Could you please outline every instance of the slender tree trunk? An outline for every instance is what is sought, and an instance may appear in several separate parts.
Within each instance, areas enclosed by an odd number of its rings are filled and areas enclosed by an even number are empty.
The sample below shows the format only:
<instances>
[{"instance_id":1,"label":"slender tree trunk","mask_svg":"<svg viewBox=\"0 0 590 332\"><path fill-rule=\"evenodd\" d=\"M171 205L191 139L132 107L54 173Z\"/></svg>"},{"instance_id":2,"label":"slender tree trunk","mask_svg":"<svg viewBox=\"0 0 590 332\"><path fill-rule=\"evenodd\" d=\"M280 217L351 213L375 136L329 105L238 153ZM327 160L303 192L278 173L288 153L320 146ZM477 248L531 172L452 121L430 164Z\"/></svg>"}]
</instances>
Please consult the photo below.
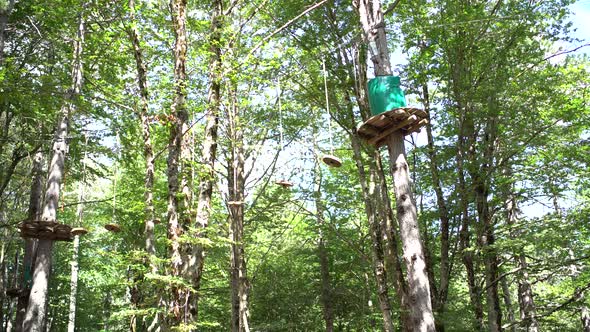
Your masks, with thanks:
<instances>
[{"instance_id":1,"label":"slender tree trunk","mask_svg":"<svg viewBox=\"0 0 590 332\"><path fill-rule=\"evenodd\" d=\"M136 9L134 0L129 0L129 10L131 23L127 29L127 33L131 41L136 67L140 101L138 113L142 132L143 144L143 155L145 164L144 187L144 198L145 202L144 213L144 223L145 249L148 255L148 260L151 274L158 274L158 265L155 259L156 253L154 233L155 221L155 213L153 193L155 168L154 160L153 147L151 141L151 136L149 110L149 92L147 76L147 68L144 59L140 36L137 26L138 23L135 15ZM137 308L140 300L142 291L139 287L139 285L135 285L132 290L131 302ZM132 329L135 329L139 321L134 315L131 320ZM154 319L154 323L158 324L162 319L161 314L157 313Z\"/></svg>"},{"instance_id":2,"label":"slender tree trunk","mask_svg":"<svg viewBox=\"0 0 590 332\"><path fill-rule=\"evenodd\" d=\"M314 153L316 160L314 167L314 197L316 212L316 219L318 230L318 238L317 245L318 255L320 266L321 290L321 301L326 332L330 332L334 331L334 313L332 303L332 289L329 270L329 260L328 253L326 249L326 240L323 233L324 221L324 207L321 195L321 187L322 177L318 152L319 152L315 138L316 133L314 131Z\"/></svg>"},{"instance_id":3,"label":"slender tree trunk","mask_svg":"<svg viewBox=\"0 0 590 332\"><path fill-rule=\"evenodd\" d=\"M175 277L181 277L184 263L182 253L183 249L179 240L184 231L184 226L191 215L186 212L187 203L190 199L187 186L188 180L184 175L186 163L187 146L188 138L183 137L187 128L188 114L185 103L187 78L186 73L186 55L187 51L186 28L186 0L171 0L170 6L175 37L174 54L174 95L171 108L171 115L174 120L170 130L170 136L167 174L168 178L168 237L170 241L171 275ZM172 290L170 307L173 315L173 325L178 325L187 319L184 303L184 299L186 295L186 290L178 286L173 286Z\"/></svg>"},{"instance_id":4,"label":"slender tree trunk","mask_svg":"<svg viewBox=\"0 0 590 332\"><path fill-rule=\"evenodd\" d=\"M447 299L451 271L449 257L450 241L449 243L450 229L450 220L447 205L445 201L438 169L438 164L436 150L434 144L434 138L432 132L432 127L430 104L430 97L427 84L422 84L422 94L424 106L427 116L428 123L426 126L428 152L432 182L434 187L441 226L440 255L440 279L438 289L438 293L434 292L433 300L433 308L438 316L442 316L444 312ZM444 325L442 321L437 318L436 323L437 331L444 331Z\"/></svg>"},{"instance_id":5,"label":"slender tree trunk","mask_svg":"<svg viewBox=\"0 0 590 332\"><path fill-rule=\"evenodd\" d=\"M67 139L69 128L70 116L76 109L75 99L79 96L82 83L82 52L84 41L85 26L83 15L84 5L79 16L79 22L77 37L74 41L72 67L72 85L66 94L64 103L60 111L59 121L54 139L52 159L50 165L42 217L42 221L57 221L57 210L59 201L60 189L65 170L65 157L68 150L68 143ZM38 241L37 253L33 275L33 281L24 322L24 331L40 332L45 330L47 319L48 286L51 267L53 240L43 240Z\"/></svg>"},{"instance_id":6,"label":"slender tree trunk","mask_svg":"<svg viewBox=\"0 0 590 332\"><path fill-rule=\"evenodd\" d=\"M74 332L76 324L75 325L77 302L78 279L79 267L79 259L80 235L75 235L73 243L73 254L71 264L70 299L68 319L68 332ZM85 198L86 178L86 170L87 154L86 147L88 138L86 137L82 171L82 182L79 188L78 202L84 202ZM83 224L84 204L79 204L77 208L77 223L80 228Z\"/></svg>"},{"instance_id":7,"label":"slender tree trunk","mask_svg":"<svg viewBox=\"0 0 590 332\"><path fill-rule=\"evenodd\" d=\"M243 238L244 234L243 224L244 220L244 159L243 136L243 125L240 118L237 97L237 86L233 85L231 93L231 105L228 111L228 132L230 139L230 154L228 172L228 191L230 201L234 203L230 205L230 234L232 242L231 247L231 270L232 308L231 332L247 332L250 330L249 325L248 297L249 287L245 258Z\"/></svg>"},{"instance_id":8,"label":"slender tree trunk","mask_svg":"<svg viewBox=\"0 0 590 332\"><path fill-rule=\"evenodd\" d=\"M520 250L514 253L516 266L520 269L517 274L518 292L518 304L519 302L521 324L527 332L537 332L539 329L539 325L536 319L536 307L534 301L532 286L529 280L528 271L528 267L524 253ZM514 192L513 184L510 184L509 190L505 193L507 198L507 205L506 214L507 222L510 227L510 236L515 239L519 237L514 228L518 222L518 211L517 198ZM505 172L508 179L513 178L512 170L508 166ZM511 321L515 320L512 317Z\"/></svg>"},{"instance_id":9,"label":"slender tree trunk","mask_svg":"<svg viewBox=\"0 0 590 332\"><path fill-rule=\"evenodd\" d=\"M510 323L514 323L515 319L511 294L507 280L507 278L502 278L500 281L502 289L503 298L505 307L508 314L508 319ZM516 326L513 325L511 328L511 331L516 331Z\"/></svg>"},{"instance_id":10,"label":"slender tree trunk","mask_svg":"<svg viewBox=\"0 0 590 332\"><path fill-rule=\"evenodd\" d=\"M43 184L44 180L43 163L43 153L39 151L33 156L32 181L29 201L28 216L28 220L37 220L41 218L41 207L43 196ZM31 238L26 238L23 262L23 272L21 280L21 289L25 295L30 291L32 279L32 271L34 264L38 240ZM15 326L15 331L19 332L23 331L23 323L29 298L28 296L19 296L17 304Z\"/></svg>"},{"instance_id":11,"label":"slender tree trunk","mask_svg":"<svg viewBox=\"0 0 590 332\"><path fill-rule=\"evenodd\" d=\"M140 36L137 27L137 21L135 17L135 0L129 0L129 6L131 23L127 31L132 44L136 66L137 76L140 98L139 111L143 140L143 152L145 163L144 192L145 206L144 210L145 216L145 245L147 253L153 257L156 253L155 247L154 230L155 220L153 198L154 174L154 160L153 149L151 141L150 120L148 112L149 100L149 93L147 77L147 70L143 55ZM157 265L150 260L151 273L157 273Z\"/></svg>"},{"instance_id":12,"label":"slender tree trunk","mask_svg":"<svg viewBox=\"0 0 590 332\"><path fill-rule=\"evenodd\" d=\"M416 207L411 190L409 172L405 154L403 135L402 131L396 131L386 138L390 157L390 170L393 176L397 210L397 218L399 223L404 259L407 268L409 300L415 331L435 331L434 319L432 309L429 281L426 272L426 267L423 249L418 228ZM359 12L362 27L370 44L374 43L372 61L374 65L376 75L392 75L385 31L385 24L380 2L376 0L355 0L354 2Z\"/></svg>"},{"instance_id":13,"label":"slender tree trunk","mask_svg":"<svg viewBox=\"0 0 590 332\"><path fill-rule=\"evenodd\" d=\"M0 5L0 65L3 65L4 61L4 50L6 35L6 27L8 22L8 18L11 14L13 7L14 9L15 0L9 0L7 1L3 1Z\"/></svg>"},{"instance_id":14,"label":"slender tree trunk","mask_svg":"<svg viewBox=\"0 0 590 332\"><path fill-rule=\"evenodd\" d=\"M210 84L206 114L206 123L204 137L201 152L201 164L203 168L200 173L199 180L199 190L196 215L196 219L197 237L203 237L202 231L208 226L212 207L212 202L213 188L215 184L215 162L217 154L217 137L221 91L221 73L222 69L221 54L221 31L223 27L223 2L220 0L214 0L214 7L211 19L211 34L210 47L211 55L209 60L210 66L210 72L209 76ZM205 256L205 252L203 246L197 244L192 247L192 255L191 259L193 268L192 283L194 288L198 291L200 287L204 264ZM192 306L191 312L194 316L194 320L198 321L198 304L199 298L198 293L192 293L189 302Z\"/></svg>"}]
</instances>

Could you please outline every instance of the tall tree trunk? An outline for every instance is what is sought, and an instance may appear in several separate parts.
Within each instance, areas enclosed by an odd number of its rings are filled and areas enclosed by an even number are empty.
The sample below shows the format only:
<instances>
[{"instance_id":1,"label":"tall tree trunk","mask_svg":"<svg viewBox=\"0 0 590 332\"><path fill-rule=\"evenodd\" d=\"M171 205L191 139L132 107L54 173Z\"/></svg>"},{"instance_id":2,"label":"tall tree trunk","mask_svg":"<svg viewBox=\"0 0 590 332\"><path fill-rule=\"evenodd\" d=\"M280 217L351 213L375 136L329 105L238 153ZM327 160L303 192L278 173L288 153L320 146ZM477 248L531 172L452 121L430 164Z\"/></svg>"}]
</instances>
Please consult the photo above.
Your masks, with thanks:
<instances>
[{"instance_id":1,"label":"tall tree trunk","mask_svg":"<svg viewBox=\"0 0 590 332\"><path fill-rule=\"evenodd\" d=\"M314 155L315 159L314 170L314 200L316 212L316 219L318 236L317 245L317 251L320 265L321 293L320 301L322 306L326 332L330 332L334 331L334 312L332 304L332 289L329 270L329 260L328 253L326 249L326 240L324 236L323 229L325 226L324 215L324 207L321 192L322 174L319 159L319 150L316 139L316 129L314 126Z\"/></svg>"},{"instance_id":2,"label":"tall tree trunk","mask_svg":"<svg viewBox=\"0 0 590 332\"><path fill-rule=\"evenodd\" d=\"M430 96L427 84L422 84L422 91L423 102L427 117L428 123L426 126L428 152L430 168L430 172L435 193L438 210L441 226L440 255L440 279L438 289L438 293L434 292L433 300L433 308L439 317L443 315L448 295L448 291L451 271L450 267L449 254L450 244L449 240L450 232L450 220L447 205L445 201L438 169L438 164L436 150L434 144L434 138L432 132L431 121ZM437 331L444 331L444 325L442 321L437 318L436 323Z\"/></svg>"},{"instance_id":3,"label":"tall tree trunk","mask_svg":"<svg viewBox=\"0 0 590 332\"><path fill-rule=\"evenodd\" d=\"M4 1L0 4L0 67L4 62L4 50L6 35L6 27L8 22L8 18L14 8L15 0L10 0Z\"/></svg>"},{"instance_id":4,"label":"tall tree trunk","mask_svg":"<svg viewBox=\"0 0 590 332\"><path fill-rule=\"evenodd\" d=\"M470 175L473 180L473 191L475 195L475 199L478 221L478 229L479 243L484 252L483 259L485 267L486 300L488 309L488 329L492 332L501 331L502 322L502 313L500 304L497 279L498 277L498 256L494 246L495 242L494 221L491 214L488 200L489 192L489 171L493 162L494 147L496 143L497 131L497 119L494 115L497 109L492 95L488 111L489 113L482 139L483 145L483 161L480 163L476 163L475 151L476 149L474 139L470 148L470 160L471 164L470 171ZM476 133L471 119L467 128L469 136L475 137Z\"/></svg>"},{"instance_id":5,"label":"tall tree trunk","mask_svg":"<svg viewBox=\"0 0 590 332\"><path fill-rule=\"evenodd\" d=\"M57 209L59 201L60 189L65 170L65 157L68 150L68 136L70 117L76 109L75 99L79 96L82 84L82 53L84 41L85 23L83 19L85 4L79 15L79 25L73 48L73 56L71 77L72 85L65 95L65 100L59 114L59 120L54 139L53 154L49 168L42 220L57 222ZM24 322L24 331L40 332L45 330L47 319L48 288L51 266L53 240L42 239L38 241L38 245L33 277L33 282Z\"/></svg>"},{"instance_id":6,"label":"tall tree trunk","mask_svg":"<svg viewBox=\"0 0 590 332\"><path fill-rule=\"evenodd\" d=\"M79 268L79 259L80 235L75 235L73 243L73 252L71 264L70 298L68 321L68 332L74 332L76 324L75 323L77 303L78 278ZM80 203L77 208L77 222L79 228L83 225L84 203L85 198L86 180L86 171L87 153L86 149L88 138L85 137L84 151L82 173L82 181L79 188L78 202Z\"/></svg>"},{"instance_id":7,"label":"tall tree trunk","mask_svg":"<svg viewBox=\"0 0 590 332\"><path fill-rule=\"evenodd\" d=\"M516 265L519 269L516 276L518 285L518 300L520 311L521 326L528 332L537 332L539 329L539 325L536 319L536 307L534 301L532 286L529 280L528 267L525 255L522 249L514 253L515 261ZM511 238L515 239L519 237L514 228L518 222L518 211L517 196L514 192L514 186L511 182L507 192L505 192L507 198L506 213L507 222L510 227L510 234ZM509 165L505 171L507 179L512 179L513 173Z\"/></svg>"},{"instance_id":8,"label":"tall tree trunk","mask_svg":"<svg viewBox=\"0 0 590 332\"><path fill-rule=\"evenodd\" d=\"M131 23L127 29L127 33L130 39L132 45L136 68L137 81L139 90L139 108L138 113L142 132L143 144L143 154L145 166L144 185L144 198L145 202L144 213L144 223L145 249L148 255L148 261L151 274L158 274L158 265L156 262L156 253L154 232L155 222L155 213L153 193L155 169L153 147L151 141L151 136L149 110L149 93L146 64L144 60L141 38L137 26L138 23L135 15L136 9L134 0L129 0L129 10ZM137 308L140 300L142 291L137 284L133 286L131 299L133 305ZM157 325L162 319L161 314L157 313L153 322ZM134 315L131 320L132 328L135 328L139 321Z\"/></svg>"},{"instance_id":9,"label":"tall tree trunk","mask_svg":"<svg viewBox=\"0 0 590 332\"><path fill-rule=\"evenodd\" d=\"M154 230L155 220L153 198L154 174L154 160L153 149L151 141L150 120L148 112L149 100L149 93L147 77L147 70L143 55L140 36L137 27L137 21L135 17L135 0L129 0L130 19L131 23L127 31L132 44L136 66L138 84L140 97L139 110L138 114L140 119L143 139L143 154L145 162L144 192L145 206L144 210L145 216L145 245L147 253L153 257L156 253L155 247ZM157 265L150 259L151 273L157 273Z\"/></svg>"},{"instance_id":10,"label":"tall tree trunk","mask_svg":"<svg viewBox=\"0 0 590 332\"><path fill-rule=\"evenodd\" d=\"M511 324L515 322L515 318L512 301L511 294L506 276L500 280L500 281L502 289L503 298L505 307L508 314L508 319L512 326L511 331L515 332L516 330L516 326Z\"/></svg>"},{"instance_id":11,"label":"tall tree trunk","mask_svg":"<svg viewBox=\"0 0 590 332\"><path fill-rule=\"evenodd\" d=\"M243 224L244 220L244 192L245 188L244 175L244 166L243 125L240 118L238 106L237 93L237 86L233 85L230 92L231 104L228 111L228 132L230 139L230 154L228 170L228 186L229 200L234 203L230 205L230 234L232 242L231 245L231 281L232 299L231 297L232 309L231 332L249 332L249 326L248 296L249 288L249 283L247 277L243 238L244 234Z\"/></svg>"},{"instance_id":12,"label":"tall tree trunk","mask_svg":"<svg viewBox=\"0 0 590 332\"><path fill-rule=\"evenodd\" d=\"M187 163L188 136L184 135L187 129L188 115L185 102L187 81L186 68L187 41L186 36L186 0L170 0L170 6L175 37L174 54L174 94L171 109L171 115L174 120L170 130L170 136L167 174L168 178L168 236L170 243L171 273L174 278L183 276L183 267L184 263L182 246L179 240L184 231L184 226L191 217L187 210L190 199L190 191L188 187L189 182L185 174ZM182 287L174 285L172 290L170 307L172 311L172 325L178 325L187 320L187 313L185 305L186 290Z\"/></svg>"},{"instance_id":13,"label":"tall tree trunk","mask_svg":"<svg viewBox=\"0 0 590 332\"><path fill-rule=\"evenodd\" d=\"M28 217L29 220L39 220L41 217L41 207L43 196L44 173L43 170L43 153L38 151L33 158L31 191L29 200ZM30 291L32 279L32 271L34 264L38 240L31 238L25 238L25 246L23 262L23 271L21 281L21 288L24 295ZM23 332L23 323L29 298L28 296L19 296L17 304L15 326L15 332Z\"/></svg>"},{"instance_id":14,"label":"tall tree trunk","mask_svg":"<svg viewBox=\"0 0 590 332\"><path fill-rule=\"evenodd\" d=\"M430 292L430 287L426 271L424 252L419 233L416 208L410 184L409 172L405 154L403 135L402 131L396 131L386 138L390 157L390 170L393 177L398 219L405 263L407 269L408 291L413 323L415 331L435 331ZM383 17L380 1L376 0L355 0L354 3L357 8L365 35L370 44L374 44L372 60L376 76L392 74Z\"/></svg>"},{"instance_id":15,"label":"tall tree trunk","mask_svg":"<svg viewBox=\"0 0 590 332\"><path fill-rule=\"evenodd\" d=\"M210 67L209 77L210 83L207 108L205 116L206 120L205 132L201 152L201 164L203 169L199 174L199 190L196 215L196 221L195 226L197 229L196 237L203 237L202 231L208 226L212 207L212 202L213 188L215 184L215 162L217 154L217 137L221 91L221 73L222 69L221 54L221 31L223 27L223 2L220 0L214 0L214 7L211 19L211 33L210 48L211 54L209 59ZM193 288L198 292L200 287L204 264L205 256L204 246L195 243L192 249L193 273L192 280ZM192 307L191 313L194 315L194 320L198 321L198 304L199 298L198 293L192 293L189 302Z\"/></svg>"}]
</instances>

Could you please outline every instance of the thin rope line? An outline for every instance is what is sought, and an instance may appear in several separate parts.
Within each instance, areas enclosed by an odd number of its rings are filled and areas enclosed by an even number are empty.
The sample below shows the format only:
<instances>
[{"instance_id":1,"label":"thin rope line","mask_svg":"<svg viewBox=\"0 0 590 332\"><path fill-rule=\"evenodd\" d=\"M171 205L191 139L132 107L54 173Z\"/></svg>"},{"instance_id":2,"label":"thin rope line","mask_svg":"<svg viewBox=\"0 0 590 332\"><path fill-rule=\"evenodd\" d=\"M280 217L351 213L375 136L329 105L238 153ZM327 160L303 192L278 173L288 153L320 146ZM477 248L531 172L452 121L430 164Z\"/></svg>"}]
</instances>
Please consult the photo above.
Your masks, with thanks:
<instances>
[{"instance_id":1,"label":"thin rope line","mask_svg":"<svg viewBox=\"0 0 590 332\"><path fill-rule=\"evenodd\" d=\"M323 57L322 60L323 75L324 83L324 89L325 95L326 109L328 116L328 130L329 138L330 150L330 154L334 154L332 134L332 122L329 104L329 99L327 81L327 73L325 64L325 60Z\"/></svg>"}]
</instances>

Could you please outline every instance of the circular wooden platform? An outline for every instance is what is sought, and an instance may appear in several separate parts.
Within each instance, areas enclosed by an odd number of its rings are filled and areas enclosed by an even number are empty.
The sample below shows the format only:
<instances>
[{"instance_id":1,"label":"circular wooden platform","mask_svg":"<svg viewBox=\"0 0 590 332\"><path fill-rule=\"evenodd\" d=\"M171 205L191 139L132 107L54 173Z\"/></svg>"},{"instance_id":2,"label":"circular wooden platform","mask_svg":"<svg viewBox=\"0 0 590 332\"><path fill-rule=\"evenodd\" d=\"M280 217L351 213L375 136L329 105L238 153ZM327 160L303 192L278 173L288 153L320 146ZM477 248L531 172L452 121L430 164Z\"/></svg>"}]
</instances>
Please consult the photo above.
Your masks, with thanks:
<instances>
[{"instance_id":1,"label":"circular wooden platform","mask_svg":"<svg viewBox=\"0 0 590 332\"><path fill-rule=\"evenodd\" d=\"M84 235L88 233L88 230L82 227L76 227L71 229L71 234L75 236Z\"/></svg>"},{"instance_id":2,"label":"circular wooden platform","mask_svg":"<svg viewBox=\"0 0 590 332\"><path fill-rule=\"evenodd\" d=\"M428 123L427 114L424 110L412 107L399 108L376 115L363 122L357 129L358 135L369 144L379 147L384 144L384 138L396 131L401 130L406 135L420 131L420 128Z\"/></svg>"},{"instance_id":3,"label":"circular wooden platform","mask_svg":"<svg viewBox=\"0 0 590 332\"><path fill-rule=\"evenodd\" d=\"M293 183L292 183L287 180L279 180L275 182L277 184L283 187L284 188L288 188L293 186Z\"/></svg>"},{"instance_id":4,"label":"circular wooden platform","mask_svg":"<svg viewBox=\"0 0 590 332\"><path fill-rule=\"evenodd\" d=\"M105 229L111 232L117 233L121 231L121 229L120 225L114 223L110 223L110 224L103 225Z\"/></svg>"},{"instance_id":5,"label":"circular wooden platform","mask_svg":"<svg viewBox=\"0 0 590 332\"><path fill-rule=\"evenodd\" d=\"M321 158L324 163L330 167L337 167L335 168L341 167L342 163L340 159L335 156L331 155L325 155Z\"/></svg>"},{"instance_id":6,"label":"circular wooden platform","mask_svg":"<svg viewBox=\"0 0 590 332\"><path fill-rule=\"evenodd\" d=\"M51 221L24 221L19 225L20 235L24 238L29 238L44 239L58 241L72 241L74 236L72 233L72 226Z\"/></svg>"}]
</instances>

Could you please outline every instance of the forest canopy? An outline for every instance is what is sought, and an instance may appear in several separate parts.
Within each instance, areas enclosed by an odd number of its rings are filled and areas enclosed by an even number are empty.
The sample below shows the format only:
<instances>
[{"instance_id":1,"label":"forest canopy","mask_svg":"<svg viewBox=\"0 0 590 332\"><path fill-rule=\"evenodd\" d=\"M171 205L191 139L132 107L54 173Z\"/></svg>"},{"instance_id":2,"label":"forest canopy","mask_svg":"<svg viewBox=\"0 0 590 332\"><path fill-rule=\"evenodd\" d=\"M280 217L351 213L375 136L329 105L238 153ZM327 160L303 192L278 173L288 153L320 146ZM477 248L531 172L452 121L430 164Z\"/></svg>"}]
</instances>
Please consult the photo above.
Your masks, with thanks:
<instances>
[{"instance_id":1,"label":"forest canopy","mask_svg":"<svg viewBox=\"0 0 590 332\"><path fill-rule=\"evenodd\" d=\"M590 89L589 28L579 31L573 22L590 13L588 0L413 0L286 0L146 0L0 0L0 331L590 331L590 231Z\"/></svg>"}]
</instances>

